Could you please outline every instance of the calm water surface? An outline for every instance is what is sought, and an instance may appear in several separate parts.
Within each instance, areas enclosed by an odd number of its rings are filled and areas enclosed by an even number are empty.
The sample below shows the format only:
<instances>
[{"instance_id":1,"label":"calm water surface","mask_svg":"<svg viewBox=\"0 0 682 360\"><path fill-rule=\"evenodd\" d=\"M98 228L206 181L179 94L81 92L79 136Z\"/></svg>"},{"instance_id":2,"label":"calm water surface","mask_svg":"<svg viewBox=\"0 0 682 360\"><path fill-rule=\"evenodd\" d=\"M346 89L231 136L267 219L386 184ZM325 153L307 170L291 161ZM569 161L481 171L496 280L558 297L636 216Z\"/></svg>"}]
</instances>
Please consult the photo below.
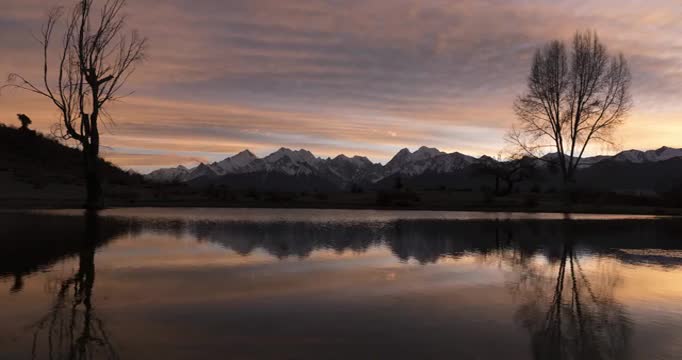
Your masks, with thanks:
<instances>
[{"instance_id":1,"label":"calm water surface","mask_svg":"<svg viewBox=\"0 0 682 360\"><path fill-rule=\"evenodd\" d=\"M617 216L579 216L445 212L231 209L116 209L88 217L79 211L0 212L0 359L389 359L682 359L682 219Z\"/></svg>"}]
</instances>

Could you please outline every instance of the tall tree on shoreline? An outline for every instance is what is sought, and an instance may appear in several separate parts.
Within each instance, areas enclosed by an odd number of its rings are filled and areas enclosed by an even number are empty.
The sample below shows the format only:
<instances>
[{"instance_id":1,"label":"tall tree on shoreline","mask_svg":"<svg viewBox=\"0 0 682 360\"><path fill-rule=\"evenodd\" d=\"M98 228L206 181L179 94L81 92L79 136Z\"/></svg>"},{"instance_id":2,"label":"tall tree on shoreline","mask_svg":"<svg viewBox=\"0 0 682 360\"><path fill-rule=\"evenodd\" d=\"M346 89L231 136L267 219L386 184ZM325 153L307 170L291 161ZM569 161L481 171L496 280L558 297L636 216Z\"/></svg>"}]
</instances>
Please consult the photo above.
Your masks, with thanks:
<instances>
[{"instance_id":1,"label":"tall tree on shoreline","mask_svg":"<svg viewBox=\"0 0 682 360\"><path fill-rule=\"evenodd\" d=\"M564 42L554 40L536 51L528 80L528 90L513 103L517 122L509 133L507 139L527 155L540 158L547 148L552 148L556 153L556 158L548 159L557 163L566 184L574 179L575 173L587 147L592 142L613 143L612 138L613 130L623 123L632 105L630 90L631 77L627 61L622 54L610 55L605 46L594 32L576 32L569 51Z\"/></svg>"},{"instance_id":2,"label":"tall tree on shoreline","mask_svg":"<svg viewBox=\"0 0 682 360\"><path fill-rule=\"evenodd\" d=\"M62 138L76 140L82 149L87 192L85 208L95 209L103 207L101 181L98 167L100 142L100 120L107 115L105 106L110 101L115 101L122 87L135 68L135 64L143 59L147 40L135 32L125 33L125 16L122 12L127 0L107 0L97 8L93 8L93 0L80 0L66 17L57 62L50 62L49 55L54 32L65 12L64 8L55 8L49 13L46 23L42 28L39 40L42 46L42 83L33 83L20 74L10 73L6 87L17 88L38 94L50 99L59 110L61 118L57 125L57 131Z\"/></svg>"}]
</instances>

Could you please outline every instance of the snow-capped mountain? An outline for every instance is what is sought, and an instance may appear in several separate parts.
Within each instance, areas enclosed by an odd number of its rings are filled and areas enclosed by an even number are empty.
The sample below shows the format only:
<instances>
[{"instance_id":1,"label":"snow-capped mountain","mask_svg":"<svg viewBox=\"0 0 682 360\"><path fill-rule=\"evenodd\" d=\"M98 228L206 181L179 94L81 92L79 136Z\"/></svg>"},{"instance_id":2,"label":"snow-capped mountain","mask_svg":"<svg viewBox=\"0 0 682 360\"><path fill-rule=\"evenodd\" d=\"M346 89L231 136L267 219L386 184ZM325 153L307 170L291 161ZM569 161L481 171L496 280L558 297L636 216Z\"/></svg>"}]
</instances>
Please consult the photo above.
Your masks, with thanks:
<instances>
[{"instance_id":1,"label":"snow-capped mountain","mask_svg":"<svg viewBox=\"0 0 682 360\"><path fill-rule=\"evenodd\" d=\"M316 172L323 160L316 157L307 150L293 150L282 148L262 159L257 157L247 149L231 157L228 157L221 161L208 164L201 163L196 167L189 169L183 166L156 170L145 176L150 180L162 182L170 182L174 181L187 182L205 176L209 177L233 174L245 174L266 171L280 172L289 175L309 175Z\"/></svg>"},{"instance_id":2,"label":"snow-capped mountain","mask_svg":"<svg viewBox=\"0 0 682 360\"><path fill-rule=\"evenodd\" d=\"M619 161L626 161L634 163L655 162L662 161L678 157L682 157L682 149L677 149L666 147L665 146L658 149L645 151L635 150L629 150L621 152L612 157L613 159Z\"/></svg>"},{"instance_id":3,"label":"snow-capped mountain","mask_svg":"<svg viewBox=\"0 0 682 360\"><path fill-rule=\"evenodd\" d=\"M439 173L444 173L459 170L476 162L476 158L456 152L448 154L437 149L423 146L413 153L406 148L399 151L385 166L385 175L387 176L399 173L402 175L412 176L421 174L426 172Z\"/></svg>"},{"instance_id":4,"label":"snow-capped mountain","mask_svg":"<svg viewBox=\"0 0 682 360\"><path fill-rule=\"evenodd\" d=\"M150 180L157 182L173 182L177 181L180 182L184 182L185 178L189 171L185 166L181 165L173 168L164 168L153 171L144 177Z\"/></svg>"},{"instance_id":5,"label":"snow-capped mountain","mask_svg":"<svg viewBox=\"0 0 682 360\"><path fill-rule=\"evenodd\" d=\"M419 167L415 168L416 163L421 162L422 166L428 160L441 155L447 154L436 149L423 146L413 153L407 148L402 149L385 165L386 173L390 175L399 172L407 174L420 172ZM407 168L411 164L411 169Z\"/></svg>"},{"instance_id":6,"label":"snow-capped mountain","mask_svg":"<svg viewBox=\"0 0 682 360\"><path fill-rule=\"evenodd\" d=\"M252 162L258 158L252 153L248 150L244 150L234 156L226 158L219 162L215 163L216 166L219 172L223 174L226 173L238 172L244 169Z\"/></svg>"},{"instance_id":7,"label":"snow-capped mountain","mask_svg":"<svg viewBox=\"0 0 682 360\"><path fill-rule=\"evenodd\" d=\"M673 158L682 157L682 149L677 149L664 146L655 150L648 150L644 151L640 150L629 150L623 151L612 156L601 155L589 157L583 157L580 161L579 168L587 168L597 163L608 159L617 161L635 163L643 163L665 161ZM551 161L556 161L557 157L557 153L551 153L543 156L541 159Z\"/></svg>"},{"instance_id":8,"label":"snow-capped mountain","mask_svg":"<svg viewBox=\"0 0 682 360\"><path fill-rule=\"evenodd\" d=\"M321 160L316 157L310 152L304 149L298 150L293 150L283 147L264 158L265 162L273 164L285 158L289 158L292 162L299 163L305 163L309 165L314 166Z\"/></svg>"},{"instance_id":9,"label":"snow-capped mountain","mask_svg":"<svg viewBox=\"0 0 682 360\"><path fill-rule=\"evenodd\" d=\"M212 177L220 174L210 166L200 163L197 167L190 169L187 174L183 176L183 181L190 181L202 177L206 176L207 177Z\"/></svg>"},{"instance_id":10,"label":"snow-capped mountain","mask_svg":"<svg viewBox=\"0 0 682 360\"><path fill-rule=\"evenodd\" d=\"M474 157L459 153L460 152L453 152L455 153L446 154L433 158L432 164L425 169L428 171L438 173L445 173L460 170L479 161L479 160Z\"/></svg>"},{"instance_id":11,"label":"snow-capped mountain","mask_svg":"<svg viewBox=\"0 0 682 360\"><path fill-rule=\"evenodd\" d=\"M279 150L263 158L264 165L263 169L266 171L275 171L282 172L288 175L309 175L315 173L319 166L322 160L316 157L310 152L303 149L294 151L287 148L280 148Z\"/></svg>"},{"instance_id":12,"label":"snow-capped mountain","mask_svg":"<svg viewBox=\"0 0 682 360\"><path fill-rule=\"evenodd\" d=\"M208 164L200 164L192 169L181 166L156 170L145 176L150 180L160 182L191 182L201 179L201 183L211 183L210 179L229 176L261 174L276 174L284 176L304 176L317 178L344 188L352 184L377 183L383 179L398 175L408 177L426 174L438 174L455 173L477 163L483 162L498 161L486 155L478 158L456 152L446 153L434 148L423 146L413 152L406 148L401 150L385 165L373 163L365 157L340 155L333 158L321 159L305 149L295 150L282 148L263 158L259 158L247 149L221 161ZM620 162L642 163L662 161L682 156L682 149L662 148L655 150L644 151L634 150L624 151L613 156L598 156L582 158L580 165L582 170L602 161L611 159ZM543 156L544 160L556 159L556 153Z\"/></svg>"},{"instance_id":13,"label":"snow-capped mountain","mask_svg":"<svg viewBox=\"0 0 682 360\"><path fill-rule=\"evenodd\" d=\"M585 157L581 158L577 168L586 168L591 166L601 161L612 158L610 156L598 155L599 156ZM559 159L558 153L550 153L543 156L536 161L536 165L540 167L547 166L551 162L557 163ZM570 155L565 158L570 159Z\"/></svg>"},{"instance_id":14,"label":"snow-capped mountain","mask_svg":"<svg viewBox=\"0 0 682 360\"><path fill-rule=\"evenodd\" d=\"M374 182L382 178L383 169L383 165L373 163L365 157L357 156L350 158L342 154L334 158L324 160L319 168L321 174L328 175L327 177L331 177L342 183L358 183L366 181Z\"/></svg>"}]
</instances>

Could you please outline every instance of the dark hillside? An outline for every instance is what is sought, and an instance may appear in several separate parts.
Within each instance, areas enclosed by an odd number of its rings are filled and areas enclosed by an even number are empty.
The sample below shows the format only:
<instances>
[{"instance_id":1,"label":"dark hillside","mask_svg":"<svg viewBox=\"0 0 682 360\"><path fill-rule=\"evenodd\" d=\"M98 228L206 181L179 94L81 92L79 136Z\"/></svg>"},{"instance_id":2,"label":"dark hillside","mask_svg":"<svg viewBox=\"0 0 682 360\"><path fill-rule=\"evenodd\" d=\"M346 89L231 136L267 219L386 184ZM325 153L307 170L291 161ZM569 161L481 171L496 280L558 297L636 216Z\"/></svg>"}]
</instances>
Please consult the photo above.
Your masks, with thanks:
<instances>
[{"instance_id":1,"label":"dark hillside","mask_svg":"<svg viewBox=\"0 0 682 360\"><path fill-rule=\"evenodd\" d=\"M0 126L0 151L3 155L0 159L0 171L11 171L17 178L57 181L72 183L82 182L82 156L80 150L65 146L57 141L44 136L34 131L28 131L6 126ZM101 168L105 180L112 183L121 183L140 182L139 177L130 174L102 159Z\"/></svg>"},{"instance_id":2,"label":"dark hillside","mask_svg":"<svg viewBox=\"0 0 682 360\"><path fill-rule=\"evenodd\" d=\"M682 158L674 158L668 160L656 162L635 163L611 160L602 161L586 169L580 171L577 176L578 183L585 188L603 191L623 191L646 192L667 192L679 188L682 184Z\"/></svg>"},{"instance_id":3,"label":"dark hillside","mask_svg":"<svg viewBox=\"0 0 682 360\"><path fill-rule=\"evenodd\" d=\"M10 202L14 200L30 201L35 199L41 203L49 204L50 199L70 199L76 202L81 201L84 186L82 162L82 153L77 149L66 146L54 140L34 131L0 125L0 200ZM128 173L102 159L101 168L105 192L113 187L119 186L140 185L143 181L141 176Z\"/></svg>"},{"instance_id":4,"label":"dark hillside","mask_svg":"<svg viewBox=\"0 0 682 360\"><path fill-rule=\"evenodd\" d=\"M340 191L339 187L325 178L313 175L289 175L280 173L254 172L256 173L238 174L230 174L215 178L200 177L189 182L193 187L224 186L232 190L251 190L265 192L323 192Z\"/></svg>"}]
</instances>

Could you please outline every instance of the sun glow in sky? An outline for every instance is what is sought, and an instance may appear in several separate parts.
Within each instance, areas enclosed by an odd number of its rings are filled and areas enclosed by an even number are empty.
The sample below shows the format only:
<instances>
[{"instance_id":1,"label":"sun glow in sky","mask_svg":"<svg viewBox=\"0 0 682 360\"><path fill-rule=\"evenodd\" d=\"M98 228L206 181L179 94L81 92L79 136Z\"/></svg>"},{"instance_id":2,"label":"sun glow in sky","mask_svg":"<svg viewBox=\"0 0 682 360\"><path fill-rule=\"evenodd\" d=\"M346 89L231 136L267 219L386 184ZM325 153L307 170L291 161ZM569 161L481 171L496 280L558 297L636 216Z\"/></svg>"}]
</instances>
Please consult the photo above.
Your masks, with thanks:
<instances>
[{"instance_id":1,"label":"sun glow in sky","mask_svg":"<svg viewBox=\"0 0 682 360\"><path fill-rule=\"evenodd\" d=\"M523 91L533 51L550 39L569 39L576 30L595 29L612 52L622 51L630 62L633 78L634 110L617 135L622 148L652 149L664 145L682 148L682 8L678 0L624 1L620 0L582 1L494 0L287 0L170 0L166 1L136 0L127 4L128 25L149 39L148 59L136 69L125 90L136 92L108 109L114 120L103 139L105 157L121 166L146 171L154 168L222 159L246 148L261 156L282 147L309 149L319 157L360 154L383 163L404 146L412 149L425 145L476 155L494 155L504 147L503 135L513 121L512 100ZM35 80L40 80L40 46L31 36L38 33L50 6L72 4L66 0L1 0L0 11L0 75L15 71ZM0 97L0 123L17 124L15 113L25 113L32 117L36 129L47 132L58 116L47 99L13 90L4 90ZM596 147L593 152L609 153L616 149Z\"/></svg>"}]
</instances>

